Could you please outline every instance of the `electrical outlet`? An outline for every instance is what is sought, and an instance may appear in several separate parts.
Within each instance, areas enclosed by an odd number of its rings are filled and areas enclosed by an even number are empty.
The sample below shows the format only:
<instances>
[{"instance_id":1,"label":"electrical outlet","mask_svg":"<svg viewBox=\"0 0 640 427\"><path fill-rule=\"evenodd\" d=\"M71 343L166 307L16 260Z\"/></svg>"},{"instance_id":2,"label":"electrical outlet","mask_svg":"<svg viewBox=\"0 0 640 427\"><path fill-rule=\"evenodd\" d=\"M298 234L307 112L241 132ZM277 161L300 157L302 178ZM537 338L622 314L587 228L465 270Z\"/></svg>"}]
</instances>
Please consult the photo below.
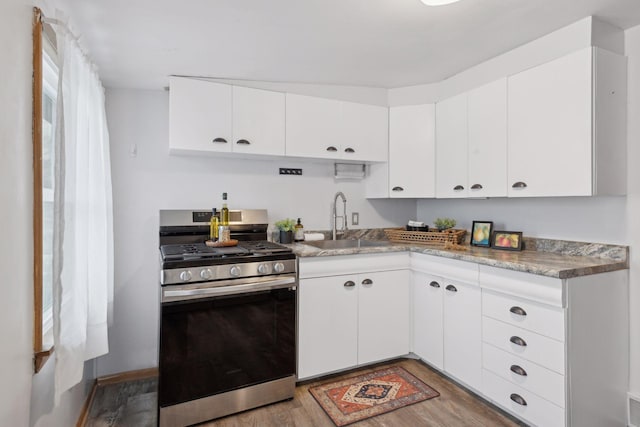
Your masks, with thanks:
<instances>
[{"instance_id":1,"label":"electrical outlet","mask_svg":"<svg viewBox=\"0 0 640 427\"><path fill-rule=\"evenodd\" d=\"M359 223L359 213L357 212L352 212L352 225L358 225Z\"/></svg>"},{"instance_id":2,"label":"electrical outlet","mask_svg":"<svg viewBox=\"0 0 640 427\"><path fill-rule=\"evenodd\" d=\"M279 168L279 174L282 175L302 175L302 169L294 168Z\"/></svg>"}]
</instances>

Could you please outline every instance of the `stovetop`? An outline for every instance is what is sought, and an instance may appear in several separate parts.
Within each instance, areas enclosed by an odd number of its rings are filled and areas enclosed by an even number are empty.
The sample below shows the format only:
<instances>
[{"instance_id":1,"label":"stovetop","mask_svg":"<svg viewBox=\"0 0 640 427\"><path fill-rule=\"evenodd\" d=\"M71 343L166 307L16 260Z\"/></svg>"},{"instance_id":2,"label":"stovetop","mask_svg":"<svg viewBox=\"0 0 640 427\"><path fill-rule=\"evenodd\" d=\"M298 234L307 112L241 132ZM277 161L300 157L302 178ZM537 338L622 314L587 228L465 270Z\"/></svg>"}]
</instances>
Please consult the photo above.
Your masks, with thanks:
<instances>
[{"instance_id":1,"label":"stovetop","mask_svg":"<svg viewBox=\"0 0 640 427\"><path fill-rule=\"evenodd\" d=\"M203 243L169 244L160 246L162 265L162 269L175 268L182 268L192 266L217 265L222 264L251 262L267 260L286 259L294 258L295 256L290 248L279 244L267 241L240 241L237 246L227 247L210 247Z\"/></svg>"}]
</instances>

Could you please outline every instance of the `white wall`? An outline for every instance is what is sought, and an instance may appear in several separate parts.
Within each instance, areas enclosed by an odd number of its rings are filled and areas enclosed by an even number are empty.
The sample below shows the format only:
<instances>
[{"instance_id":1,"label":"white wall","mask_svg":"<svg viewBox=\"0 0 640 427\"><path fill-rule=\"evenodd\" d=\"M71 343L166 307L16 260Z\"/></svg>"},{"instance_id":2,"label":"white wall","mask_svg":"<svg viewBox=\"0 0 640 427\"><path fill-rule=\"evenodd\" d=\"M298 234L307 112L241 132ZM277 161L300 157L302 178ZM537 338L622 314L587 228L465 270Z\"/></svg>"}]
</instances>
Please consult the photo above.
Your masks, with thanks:
<instances>
[{"instance_id":1,"label":"white wall","mask_svg":"<svg viewBox=\"0 0 640 427\"><path fill-rule=\"evenodd\" d=\"M114 324L109 330L111 352L98 360L98 375L156 366L159 298L158 271L158 210L163 209L211 208L221 205L221 192L228 192L230 208L268 208L270 224L285 217L301 217L306 229L329 229L331 225L331 205L335 191L343 191L348 199L348 212L360 212L360 228L396 226L415 216L415 201L364 200L364 182L334 182L333 163L316 163L286 160L246 160L205 156L169 156L168 151L168 92L162 91L114 90L107 90L107 114L110 132L114 205L115 257L115 283ZM298 167L303 169L303 176L278 176L278 167ZM129 151L134 144L137 148L137 156L132 158Z\"/></svg>"},{"instance_id":2,"label":"white wall","mask_svg":"<svg viewBox=\"0 0 640 427\"><path fill-rule=\"evenodd\" d=\"M504 198L477 200L465 199L447 199L422 200L418 202L417 215L419 220L432 225L434 219L440 217L451 217L457 220L460 227L471 229L472 220L488 220L494 222L494 230L523 231L525 236L604 243L628 244L627 227L626 197L561 197L557 198Z\"/></svg>"},{"instance_id":3,"label":"white wall","mask_svg":"<svg viewBox=\"0 0 640 427\"><path fill-rule=\"evenodd\" d=\"M630 358L631 362L631 373L630 390L640 397L640 254L638 250L640 246L640 170L638 166L638 159L640 159L640 91L640 25L626 31L626 51L628 59L628 152L627 215L629 219L627 228L628 242L631 246L630 294L631 350Z\"/></svg>"},{"instance_id":4,"label":"white wall","mask_svg":"<svg viewBox=\"0 0 640 427\"><path fill-rule=\"evenodd\" d=\"M0 300L0 336L2 341L0 353L0 426L27 426L29 421L29 404L31 389L33 320L32 239L31 110L31 9L23 0L2 0L0 5L0 67L2 74L0 81L0 195L2 206L0 210L0 222L3 226L3 236L0 240L0 271L2 275L2 296Z\"/></svg>"}]
</instances>

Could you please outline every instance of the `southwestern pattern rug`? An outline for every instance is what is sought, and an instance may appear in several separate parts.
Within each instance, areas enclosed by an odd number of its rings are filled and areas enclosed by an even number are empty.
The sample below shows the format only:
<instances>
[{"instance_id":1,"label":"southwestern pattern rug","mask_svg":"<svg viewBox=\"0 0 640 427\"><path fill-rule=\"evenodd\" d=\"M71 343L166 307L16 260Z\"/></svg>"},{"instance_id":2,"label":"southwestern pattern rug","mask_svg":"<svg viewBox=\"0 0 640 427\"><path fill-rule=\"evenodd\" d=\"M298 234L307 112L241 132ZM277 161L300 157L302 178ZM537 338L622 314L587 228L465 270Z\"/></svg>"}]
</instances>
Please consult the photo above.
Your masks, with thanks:
<instances>
[{"instance_id":1,"label":"southwestern pattern rug","mask_svg":"<svg viewBox=\"0 0 640 427\"><path fill-rule=\"evenodd\" d=\"M426 384L401 367L391 367L370 373L360 375L309 388L309 391L335 424L340 427L401 408L409 405L436 397L441 394Z\"/></svg>"}]
</instances>

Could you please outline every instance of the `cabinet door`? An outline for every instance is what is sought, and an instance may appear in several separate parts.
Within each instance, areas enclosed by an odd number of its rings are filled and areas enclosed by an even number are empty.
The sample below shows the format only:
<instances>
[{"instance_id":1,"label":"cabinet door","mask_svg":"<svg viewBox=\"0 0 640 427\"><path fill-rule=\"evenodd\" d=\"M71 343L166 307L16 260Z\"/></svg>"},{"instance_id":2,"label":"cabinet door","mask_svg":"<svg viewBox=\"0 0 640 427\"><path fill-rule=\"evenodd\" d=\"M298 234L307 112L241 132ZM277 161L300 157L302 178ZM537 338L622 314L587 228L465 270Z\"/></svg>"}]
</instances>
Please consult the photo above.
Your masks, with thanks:
<instances>
[{"instance_id":1,"label":"cabinet door","mask_svg":"<svg viewBox=\"0 0 640 427\"><path fill-rule=\"evenodd\" d=\"M481 309L481 292L479 287L464 284L445 281L444 300L444 367L445 371L470 387L480 390L481 386Z\"/></svg>"},{"instance_id":2,"label":"cabinet door","mask_svg":"<svg viewBox=\"0 0 640 427\"><path fill-rule=\"evenodd\" d=\"M347 102L342 102L341 108L341 158L347 160L370 161L386 162L388 158L388 108L386 107Z\"/></svg>"},{"instance_id":3,"label":"cabinet door","mask_svg":"<svg viewBox=\"0 0 640 427\"><path fill-rule=\"evenodd\" d=\"M436 198L453 198L468 197L467 183L467 93L436 103Z\"/></svg>"},{"instance_id":4,"label":"cabinet door","mask_svg":"<svg viewBox=\"0 0 640 427\"><path fill-rule=\"evenodd\" d=\"M341 157L341 101L292 94L286 93L286 156L293 156L337 159Z\"/></svg>"},{"instance_id":5,"label":"cabinet door","mask_svg":"<svg viewBox=\"0 0 640 427\"><path fill-rule=\"evenodd\" d=\"M440 369L444 369L443 360L443 297L444 281L439 278L419 272L413 272L413 352L428 363Z\"/></svg>"},{"instance_id":6,"label":"cabinet door","mask_svg":"<svg viewBox=\"0 0 640 427\"><path fill-rule=\"evenodd\" d=\"M170 150L190 150L227 152L231 151L232 139L232 90L230 85L219 84L195 79L176 77L170 77Z\"/></svg>"},{"instance_id":7,"label":"cabinet door","mask_svg":"<svg viewBox=\"0 0 640 427\"><path fill-rule=\"evenodd\" d=\"M508 193L509 197L554 196L586 196L592 194L592 48L587 48L512 76L508 80Z\"/></svg>"},{"instance_id":8,"label":"cabinet door","mask_svg":"<svg viewBox=\"0 0 640 427\"><path fill-rule=\"evenodd\" d=\"M298 343L298 378L307 378L357 365L358 337L357 327L358 323L358 280L357 275L352 276L338 276L306 279L300 280L299 290Z\"/></svg>"},{"instance_id":9,"label":"cabinet door","mask_svg":"<svg viewBox=\"0 0 640 427\"><path fill-rule=\"evenodd\" d=\"M358 307L358 363L363 364L399 356L406 355L409 351L410 325L409 294L411 277L408 270L380 272L358 275L359 296Z\"/></svg>"},{"instance_id":10,"label":"cabinet door","mask_svg":"<svg viewBox=\"0 0 640 427\"><path fill-rule=\"evenodd\" d=\"M389 113L389 195L393 198L426 198L435 196L435 107L433 103L424 105L391 107Z\"/></svg>"},{"instance_id":11,"label":"cabinet door","mask_svg":"<svg viewBox=\"0 0 640 427\"><path fill-rule=\"evenodd\" d=\"M285 97L284 93L233 86L233 152L269 155L285 155Z\"/></svg>"},{"instance_id":12,"label":"cabinet door","mask_svg":"<svg viewBox=\"0 0 640 427\"><path fill-rule=\"evenodd\" d=\"M504 78L468 92L468 177L469 197L506 197L507 193L507 82Z\"/></svg>"}]
</instances>

